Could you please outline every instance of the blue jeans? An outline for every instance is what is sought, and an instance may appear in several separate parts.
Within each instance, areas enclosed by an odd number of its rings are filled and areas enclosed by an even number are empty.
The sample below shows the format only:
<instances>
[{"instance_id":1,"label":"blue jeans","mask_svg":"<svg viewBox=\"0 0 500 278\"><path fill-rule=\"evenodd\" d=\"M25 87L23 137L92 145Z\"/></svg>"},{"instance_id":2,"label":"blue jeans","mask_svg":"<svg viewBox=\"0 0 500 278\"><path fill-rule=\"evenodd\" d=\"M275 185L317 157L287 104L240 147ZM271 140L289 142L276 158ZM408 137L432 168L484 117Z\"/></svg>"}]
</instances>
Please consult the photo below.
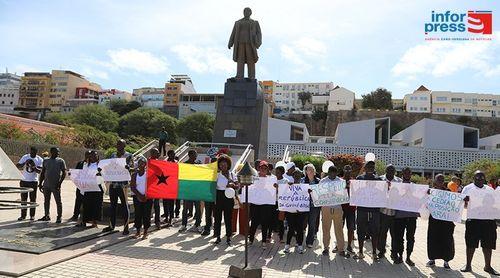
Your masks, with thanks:
<instances>
[{"instance_id":1,"label":"blue jeans","mask_svg":"<svg viewBox=\"0 0 500 278\"><path fill-rule=\"evenodd\" d=\"M321 211L321 207L315 207L311 205L309 214L308 223L308 230L306 240L306 245L311 245L314 243L315 237L317 233L317 222Z\"/></svg>"}]
</instances>

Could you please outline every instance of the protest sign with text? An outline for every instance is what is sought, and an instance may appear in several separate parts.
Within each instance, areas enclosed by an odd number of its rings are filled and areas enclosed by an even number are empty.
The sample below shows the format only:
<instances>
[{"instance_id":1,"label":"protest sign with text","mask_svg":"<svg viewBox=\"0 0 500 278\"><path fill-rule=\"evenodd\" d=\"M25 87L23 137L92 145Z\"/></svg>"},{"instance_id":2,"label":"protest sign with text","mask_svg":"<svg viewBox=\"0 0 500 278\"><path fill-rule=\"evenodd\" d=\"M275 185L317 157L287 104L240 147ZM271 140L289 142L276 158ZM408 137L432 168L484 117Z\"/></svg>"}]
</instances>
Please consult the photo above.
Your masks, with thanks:
<instances>
[{"instance_id":1,"label":"protest sign with text","mask_svg":"<svg viewBox=\"0 0 500 278\"><path fill-rule=\"evenodd\" d=\"M463 202L463 198L462 194L449 191L435 189L431 189L427 204L428 209L433 218L446 221L461 223L462 213L464 207Z\"/></svg>"},{"instance_id":2,"label":"protest sign with text","mask_svg":"<svg viewBox=\"0 0 500 278\"><path fill-rule=\"evenodd\" d=\"M98 165L102 170L102 174L104 181L110 182L117 181L131 181L130 171L124 167L126 167L126 158L113 158L109 159L100 160Z\"/></svg>"},{"instance_id":3,"label":"protest sign with text","mask_svg":"<svg viewBox=\"0 0 500 278\"><path fill-rule=\"evenodd\" d=\"M495 190L473 189L468 192L469 200L467 207L467 219L482 219L487 220L500 219L500 190Z\"/></svg>"},{"instance_id":4,"label":"protest sign with text","mask_svg":"<svg viewBox=\"0 0 500 278\"><path fill-rule=\"evenodd\" d=\"M346 188L346 184L345 180L340 179L332 180L328 178L323 178L318 184L310 185L312 191L311 196L315 207L330 206L334 206L349 203L349 196Z\"/></svg>"},{"instance_id":5,"label":"protest sign with text","mask_svg":"<svg viewBox=\"0 0 500 278\"><path fill-rule=\"evenodd\" d=\"M96 174L97 174L97 170L92 168L85 167L84 169L70 169L70 178L76 186L82 193L87 192L94 192L101 191L100 187L99 187Z\"/></svg>"},{"instance_id":6,"label":"protest sign with text","mask_svg":"<svg viewBox=\"0 0 500 278\"><path fill-rule=\"evenodd\" d=\"M382 208L387 207L388 195L387 190L388 186L386 181L366 180L350 180L350 205L353 206L367 207L378 208Z\"/></svg>"},{"instance_id":7,"label":"protest sign with text","mask_svg":"<svg viewBox=\"0 0 500 278\"><path fill-rule=\"evenodd\" d=\"M276 205L276 189L273 185L278 182L275 176L270 176L268 177L259 177L255 179L253 184L248 187L248 199L249 203L258 205L262 205L266 204L271 205ZM244 202L245 198L245 190L242 190L242 193L239 199Z\"/></svg>"},{"instance_id":8,"label":"protest sign with text","mask_svg":"<svg viewBox=\"0 0 500 278\"><path fill-rule=\"evenodd\" d=\"M278 188L278 210L288 212L305 212L309 211L310 207L310 199L308 190L311 188L308 184L294 184L290 185L286 184L280 184Z\"/></svg>"},{"instance_id":9,"label":"protest sign with text","mask_svg":"<svg viewBox=\"0 0 500 278\"><path fill-rule=\"evenodd\" d=\"M429 186L425 185L409 183L397 183L391 182L391 186L389 190L389 197L388 201L387 208L399 210L403 211L416 212L420 212L427 202Z\"/></svg>"}]
</instances>

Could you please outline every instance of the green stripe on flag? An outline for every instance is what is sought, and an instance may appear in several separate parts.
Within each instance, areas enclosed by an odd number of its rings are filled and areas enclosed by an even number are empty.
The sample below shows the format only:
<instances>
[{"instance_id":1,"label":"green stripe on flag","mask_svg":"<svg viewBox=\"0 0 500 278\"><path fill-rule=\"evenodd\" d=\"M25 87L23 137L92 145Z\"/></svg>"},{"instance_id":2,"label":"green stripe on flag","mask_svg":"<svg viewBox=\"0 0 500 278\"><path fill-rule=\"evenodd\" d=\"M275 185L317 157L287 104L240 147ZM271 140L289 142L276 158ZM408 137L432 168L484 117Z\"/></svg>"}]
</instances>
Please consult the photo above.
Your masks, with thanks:
<instances>
[{"instance_id":1,"label":"green stripe on flag","mask_svg":"<svg viewBox=\"0 0 500 278\"><path fill-rule=\"evenodd\" d=\"M216 181L206 181L184 180L179 180L178 195L177 199L184 200L206 201L213 202L215 201L216 191Z\"/></svg>"}]
</instances>

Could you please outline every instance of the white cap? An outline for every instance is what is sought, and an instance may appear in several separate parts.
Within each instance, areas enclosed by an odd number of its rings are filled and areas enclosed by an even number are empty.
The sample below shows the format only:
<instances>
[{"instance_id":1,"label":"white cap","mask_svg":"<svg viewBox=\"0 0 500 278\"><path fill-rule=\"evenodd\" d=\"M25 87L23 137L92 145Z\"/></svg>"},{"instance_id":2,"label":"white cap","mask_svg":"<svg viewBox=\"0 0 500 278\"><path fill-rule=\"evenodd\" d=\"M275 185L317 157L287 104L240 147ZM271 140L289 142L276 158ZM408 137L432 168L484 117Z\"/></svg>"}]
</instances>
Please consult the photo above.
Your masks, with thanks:
<instances>
[{"instance_id":1,"label":"white cap","mask_svg":"<svg viewBox=\"0 0 500 278\"><path fill-rule=\"evenodd\" d=\"M294 162L288 162L286 165L285 170L287 171L293 167L295 167L295 166Z\"/></svg>"}]
</instances>

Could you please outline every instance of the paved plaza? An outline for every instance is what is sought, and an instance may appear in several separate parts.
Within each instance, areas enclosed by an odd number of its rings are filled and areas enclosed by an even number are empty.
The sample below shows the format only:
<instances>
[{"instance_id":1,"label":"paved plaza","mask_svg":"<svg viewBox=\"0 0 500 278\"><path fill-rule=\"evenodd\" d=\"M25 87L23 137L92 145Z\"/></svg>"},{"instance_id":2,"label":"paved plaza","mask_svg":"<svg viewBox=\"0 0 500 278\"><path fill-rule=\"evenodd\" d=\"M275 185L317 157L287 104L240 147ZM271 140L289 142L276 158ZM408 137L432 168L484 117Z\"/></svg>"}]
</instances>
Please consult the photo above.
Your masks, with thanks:
<instances>
[{"instance_id":1,"label":"paved plaza","mask_svg":"<svg viewBox=\"0 0 500 278\"><path fill-rule=\"evenodd\" d=\"M32 272L22 277L227 277L230 265L243 266L244 255L243 236L236 236L233 246L228 247L223 243L218 246L212 245L213 239L190 232L178 233L178 226L153 232L147 240L129 239L77 257ZM411 268L404 264L394 265L386 259L374 264L370 255L362 261L357 261L351 258L347 259L332 254L328 257L321 255L322 248L316 240L314 247L302 255L297 253L283 254L283 244L273 243L264 251L256 241L249 249L250 264L262 268L264 277L490 277L482 271L483 259L481 252L477 251L473 264L474 274L463 275L458 270L465 262L464 224L456 225L455 233L456 255L450 264L453 270L443 270L441 261L437 261L437 267L429 268L424 265L427 261L426 244L427 220L418 219L415 250L412 257L417 266ZM74 192L69 181L63 185L65 216L69 217L73 203ZM1 221L5 222L17 217L17 213L10 211L1 215ZM493 267L500 270L499 251L495 250L493 256ZM321 231L318 236L321 240ZM42 215L38 211L37 216Z\"/></svg>"}]
</instances>

